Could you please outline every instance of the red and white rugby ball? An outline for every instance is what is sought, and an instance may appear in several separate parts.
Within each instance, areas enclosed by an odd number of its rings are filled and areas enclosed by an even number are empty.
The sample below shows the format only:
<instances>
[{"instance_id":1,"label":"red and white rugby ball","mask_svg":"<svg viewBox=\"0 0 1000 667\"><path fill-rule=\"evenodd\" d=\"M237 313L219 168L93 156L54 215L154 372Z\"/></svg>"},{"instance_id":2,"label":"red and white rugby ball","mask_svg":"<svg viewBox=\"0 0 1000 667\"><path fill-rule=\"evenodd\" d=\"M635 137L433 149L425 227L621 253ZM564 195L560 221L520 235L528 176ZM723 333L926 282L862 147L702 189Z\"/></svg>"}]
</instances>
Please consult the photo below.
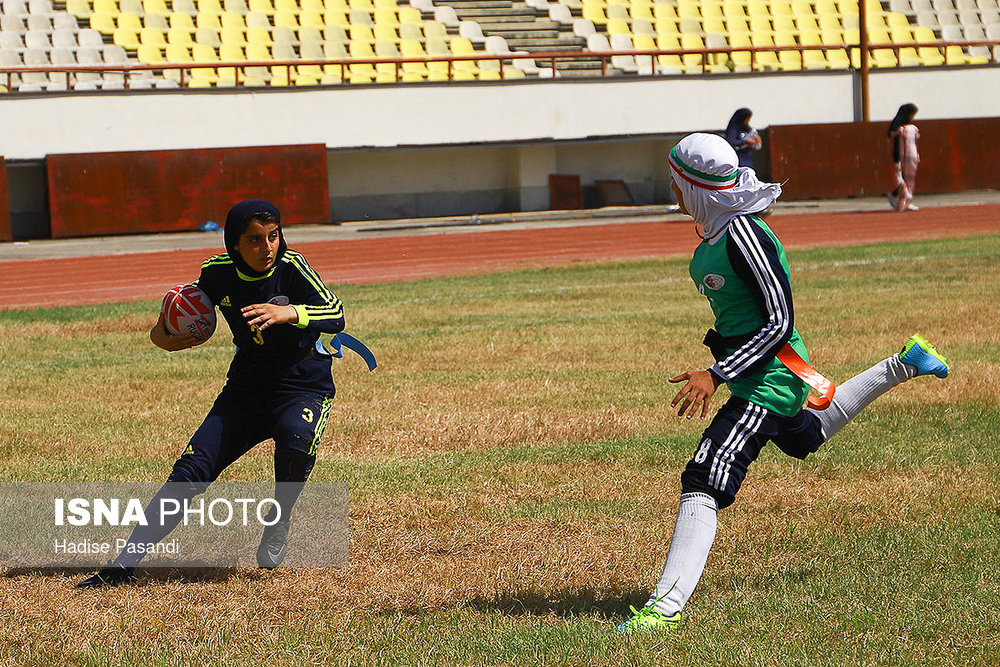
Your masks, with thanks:
<instances>
[{"instance_id":1,"label":"red and white rugby ball","mask_svg":"<svg viewBox=\"0 0 1000 667\"><path fill-rule=\"evenodd\" d=\"M216 313L213 305L208 297L201 289L191 284L180 284L170 289L164 297L161 306L166 328L171 334L191 334L200 342L207 341L215 331L217 323Z\"/></svg>"}]
</instances>

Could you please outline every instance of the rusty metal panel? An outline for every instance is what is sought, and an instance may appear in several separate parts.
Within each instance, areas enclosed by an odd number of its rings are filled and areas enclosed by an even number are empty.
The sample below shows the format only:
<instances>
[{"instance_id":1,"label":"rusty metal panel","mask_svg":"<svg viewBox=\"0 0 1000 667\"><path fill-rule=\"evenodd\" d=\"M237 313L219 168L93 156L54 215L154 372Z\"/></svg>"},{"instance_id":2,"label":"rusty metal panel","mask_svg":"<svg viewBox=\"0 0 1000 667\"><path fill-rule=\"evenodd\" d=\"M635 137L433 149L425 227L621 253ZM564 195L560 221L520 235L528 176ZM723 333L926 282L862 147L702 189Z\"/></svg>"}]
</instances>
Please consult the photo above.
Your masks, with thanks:
<instances>
[{"instance_id":1,"label":"rusty metal panel","mask_svg":"<svg viewBox=\"0 0 1000 667\"><path fill-rule=\"evenodd\" d=\"M888 121L877 123L826 124L770 127L765 138L769 146L771 180L785 183L783 190L785 199L802 199L849 196L870 196L888 191L894 184L891 142L887 135ZM921 120L918 115L916 122L921 134L918 148L921 158L917 179L917 192L945 192L997 188L1000 184L996 177L1000 170L1000 154L994 148L1000 140L1000 118Z\"/></svg>"},{"instance_id":2,"label":"rusty metal panel","mask_svg":"<svg viewBox=\"0 0 1000 667\"><path fill-rule=\"evenodd\" d=\"M0 241L9 241L13 240L11 224L6 169L6 165L4 157L0 156Z\"/></svg>"},{"instance_id":3,"label":"rusty metal panel","mask_svg":"<svg viewBox=\"0 0 1000 667\"><path fill-rule=\"evenodd\" d=\"M257 198L269 200L281 210L283 224L327 222L330 214L328 190L326 146L311 145L50 155L46 158L52 238L64 237L193 230L209 220L222 224L230 207L242 199Z\"/></svg>"}]
</instances>

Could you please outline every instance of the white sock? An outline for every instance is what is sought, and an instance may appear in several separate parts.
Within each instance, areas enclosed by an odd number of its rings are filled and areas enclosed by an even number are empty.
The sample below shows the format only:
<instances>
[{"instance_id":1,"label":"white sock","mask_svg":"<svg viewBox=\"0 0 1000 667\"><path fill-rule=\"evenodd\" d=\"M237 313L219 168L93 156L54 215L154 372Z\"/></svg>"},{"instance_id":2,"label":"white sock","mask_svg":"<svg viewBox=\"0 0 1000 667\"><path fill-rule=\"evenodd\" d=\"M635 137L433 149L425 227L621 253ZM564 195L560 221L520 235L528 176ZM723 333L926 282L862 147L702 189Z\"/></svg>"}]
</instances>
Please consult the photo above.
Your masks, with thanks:
<instances>
[{"instance_id":1,"label":"white sock","mask_svg":"<svg viewBox=\"0 0 1000 667\"><path fill-rule=\"evenodd\" d=\"M823 411L810 410L819 418L824 437L827 441L874 400L892 388L916 376L917 371L915 367L902 362L897 355L893 355L845 382L837 387L831 404Z\"/></svg>"},{"instance_id":2,"label":"white sock","mask_svg":"<svg viewBox=\"0 0 1000 667\"><path fill-rule=\"evenodd\" d=\"M654 606L657 611L667 615L672 615L682 610L699 581L716 534L718 505L713 497L703 493L686 493L681 495L678 513L666 561L658 584L646 606Z\"/></svg>"}]
</instances>

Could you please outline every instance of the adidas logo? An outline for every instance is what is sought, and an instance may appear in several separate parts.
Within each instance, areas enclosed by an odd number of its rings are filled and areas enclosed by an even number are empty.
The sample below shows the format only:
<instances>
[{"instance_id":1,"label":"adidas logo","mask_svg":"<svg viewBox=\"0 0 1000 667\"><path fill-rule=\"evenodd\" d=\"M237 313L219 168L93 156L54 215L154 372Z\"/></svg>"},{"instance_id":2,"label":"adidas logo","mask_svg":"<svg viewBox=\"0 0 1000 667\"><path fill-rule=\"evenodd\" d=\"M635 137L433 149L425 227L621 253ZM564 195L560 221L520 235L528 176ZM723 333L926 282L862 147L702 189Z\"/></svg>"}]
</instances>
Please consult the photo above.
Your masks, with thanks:
<instances>
[{"instance_id":1,"label":"adidas logo","mask_svg":"<svg viewBox=\"0 0 1000 667\"><path fill-rule=\"evenodd\" d=\"M223 297L223 298L219 305L221 306L219 307L230 307L231 305L230 299L228 295L227 295Z\"/></svg>"}]
</instances>

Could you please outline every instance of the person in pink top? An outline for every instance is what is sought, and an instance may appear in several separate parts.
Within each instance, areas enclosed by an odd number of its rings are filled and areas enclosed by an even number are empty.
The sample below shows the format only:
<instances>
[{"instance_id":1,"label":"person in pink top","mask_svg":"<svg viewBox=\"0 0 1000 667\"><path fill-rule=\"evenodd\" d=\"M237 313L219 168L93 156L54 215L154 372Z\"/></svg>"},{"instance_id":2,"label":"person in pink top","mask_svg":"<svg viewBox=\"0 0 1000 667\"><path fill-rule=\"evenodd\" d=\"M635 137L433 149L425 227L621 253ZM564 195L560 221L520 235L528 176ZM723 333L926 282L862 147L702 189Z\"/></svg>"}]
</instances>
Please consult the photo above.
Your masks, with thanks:
<instances>
[{"instance_id":1,"label":"person in pink top","mask_svg":"<svg viewBox=\"0 0 1000 667\"><path fill-rule=\"evenodd\" d=\"M895 190L886 194L893 209L899 212L919 209L912 203L919 160L917 142L920 136L919 131L913 120L918 109L914 104L908 103L901 106L889 126L888 135L892 141L892 155L894 166Z\"/></svg>"}]
</instances>

